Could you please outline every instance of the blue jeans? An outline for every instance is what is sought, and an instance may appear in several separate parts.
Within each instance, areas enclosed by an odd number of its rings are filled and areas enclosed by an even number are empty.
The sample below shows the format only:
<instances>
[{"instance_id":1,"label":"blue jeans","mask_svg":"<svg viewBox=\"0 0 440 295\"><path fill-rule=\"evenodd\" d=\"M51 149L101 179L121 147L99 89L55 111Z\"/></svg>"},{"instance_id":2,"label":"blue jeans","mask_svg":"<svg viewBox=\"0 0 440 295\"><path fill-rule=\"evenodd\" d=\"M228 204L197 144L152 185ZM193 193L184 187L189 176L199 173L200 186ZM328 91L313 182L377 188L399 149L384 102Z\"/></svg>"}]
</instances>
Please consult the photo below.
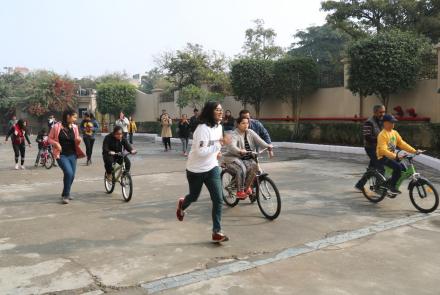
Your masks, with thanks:
<instances>
[{"instance_id":1,"label":"blue jeans","mask_svg":"<svg viewBox=\"0 0 440 295\"><path fill-rule=\"evenodd\" d=\"M72 155L61 155L59 159L57 159L58 164L61 169L63 170L64 176L63 181L64 185L63 188L62 197L69 197L70 195L71 186L72 186L74 180L76 169L77 156L74 154Z\"/></svg>"},{"instance_id":2,"label":"blue jeans","mask_svg":"<svg viewBox=\"0 0 440 295\"><path fill-rule=\"evenodd\" d=\"M205 184L209 191L212 202L212 210L213 232L221 232L222 201L222 194L223 196L221 181L221 171L220 167L216 167L207 172L199 173L194 173L187 170L187 178L189 186L189 194L185 197L182 208L184 210L189 207L191 203L196 202L201 192L203 184Z\"/></svg>"}]
</instances>

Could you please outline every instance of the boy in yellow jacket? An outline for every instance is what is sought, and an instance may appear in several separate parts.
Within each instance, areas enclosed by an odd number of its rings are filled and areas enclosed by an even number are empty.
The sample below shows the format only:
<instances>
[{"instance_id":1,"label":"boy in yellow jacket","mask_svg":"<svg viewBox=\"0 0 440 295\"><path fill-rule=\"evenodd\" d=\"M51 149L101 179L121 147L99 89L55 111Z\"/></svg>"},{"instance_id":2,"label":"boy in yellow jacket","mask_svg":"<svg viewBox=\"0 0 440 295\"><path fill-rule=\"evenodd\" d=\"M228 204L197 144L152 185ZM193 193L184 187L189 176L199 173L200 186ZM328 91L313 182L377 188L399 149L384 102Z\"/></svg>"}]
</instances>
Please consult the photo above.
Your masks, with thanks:
<instances>
[{"instance_id":1,"label":"boy in yellow jacket","mask_svg":"<svg viewBox=\"0 0 440 295\"><path fill-rule=\"evenodd\" d=\"M396 184L401 176L401 173L405 168L400 161L403 157L403 155L399 156L396 152L397 147L398 148L412 154L420 153L415 149L404 141L398 132L394 130L394 126L397 121L394 116L387 114L383 117L384 129L378 134L377 155L378 159L381 164L389 167L393 169L392 176L390 182L390 191L394 194L400 194L401 192L396 188Z\"/></svg>"}]
</instances>

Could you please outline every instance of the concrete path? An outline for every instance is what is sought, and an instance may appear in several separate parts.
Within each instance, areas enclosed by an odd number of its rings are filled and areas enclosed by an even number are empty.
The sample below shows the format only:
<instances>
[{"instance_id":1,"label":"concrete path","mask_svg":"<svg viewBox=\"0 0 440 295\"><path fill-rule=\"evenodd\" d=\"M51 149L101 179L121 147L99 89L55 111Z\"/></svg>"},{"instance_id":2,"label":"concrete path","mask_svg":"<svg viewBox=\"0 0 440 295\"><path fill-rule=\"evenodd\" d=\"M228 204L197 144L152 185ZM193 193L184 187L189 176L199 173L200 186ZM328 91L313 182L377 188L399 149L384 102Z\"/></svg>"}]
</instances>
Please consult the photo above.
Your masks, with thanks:
<instances>
[{"instance_id":1,"label":"concrete path","mask_svg":"<svg viewBox=\"0 0 440 295\"><path fill-rule=\"evenodd\" d=\"M176 199L188 191L184 170L185 160L178 152L164 153L159 145L144 140L137 143L139 154L132 158L135 192L131 203L123 203L119 186L111 196L104 193L102 161L100 157L101 140L97 140L92 167L85 166L83 160L79 161L77 177L73 189L74 201L69 205L60 205L61 169L30 168L24 171L13 171L12 150L9 144L0 146L0 294L100 294L104 292L120 294L146 294L156 292L166 294L437 294L440 257L437 250L440 239L440 218L437 214L421 215L412 207L406 191L395 200L387 199L377 205L369 203L363 196L353 190L353 185L365 168L366 158L346 155L283 149L277 150L277 158L262 164L280 188L283 201L282 213L276 221L271 222L263 218L257 206L246 201L231 209L225 207L223 220L224 230L232 240L220 246L210 243L210 201L205 189L198 203L193 205L182 223L175 219ZM439 187L440 177L438 172L418 165L419 170ZM33 164L35 152L28 152L27 164ZM188 279L202 273L197 279Z\"/></svg>"}]
</instances>

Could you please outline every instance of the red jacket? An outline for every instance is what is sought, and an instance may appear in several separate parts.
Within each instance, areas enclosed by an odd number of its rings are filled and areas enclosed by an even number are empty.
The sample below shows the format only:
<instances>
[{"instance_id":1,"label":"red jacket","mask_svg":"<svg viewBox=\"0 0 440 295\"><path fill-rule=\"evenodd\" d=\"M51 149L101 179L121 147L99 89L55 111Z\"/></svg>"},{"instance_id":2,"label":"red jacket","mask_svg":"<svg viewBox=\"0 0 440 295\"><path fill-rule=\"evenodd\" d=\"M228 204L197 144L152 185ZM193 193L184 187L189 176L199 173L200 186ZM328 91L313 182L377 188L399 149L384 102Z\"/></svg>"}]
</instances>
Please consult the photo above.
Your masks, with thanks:
<instances>
[{"instance_id":1,"label":"red jacket","mask_svg":"<svg viewBox=\"0 0 440 295\"><path fill-rule=\"evenodd\" d=\"M62 124L63 123L59 122L54 125L50 131L48 140L51 145L53 145L53 154L56 160L60 158L61 151L56 148L55 143L59 143L59 134L62 128ZM72 127L74 131L75 135L75 144L76 154L78 158L82 158L86 156L85 155L80 146L81 139L79 133L79 131L77 125L73 124L72 123Z\"/></svg>"}]
</instances>

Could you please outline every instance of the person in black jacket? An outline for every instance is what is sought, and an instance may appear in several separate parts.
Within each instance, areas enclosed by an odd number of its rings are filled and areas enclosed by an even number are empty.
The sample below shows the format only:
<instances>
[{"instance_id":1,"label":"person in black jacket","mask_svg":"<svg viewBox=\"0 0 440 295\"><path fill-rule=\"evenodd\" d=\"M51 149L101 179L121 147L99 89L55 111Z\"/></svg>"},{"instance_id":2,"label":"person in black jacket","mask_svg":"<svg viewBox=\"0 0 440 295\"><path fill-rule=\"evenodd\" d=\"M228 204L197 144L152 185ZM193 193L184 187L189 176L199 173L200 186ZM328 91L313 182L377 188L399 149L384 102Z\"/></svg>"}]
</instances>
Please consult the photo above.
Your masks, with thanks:
<instances>
[{"instance_id":1,"label":"person in black jacket","mask_svg":"<svg viewBox=\"0 0 440 295\"><path fill-rule=\"evenodd\" d=\"M196 129L199 124L199 111L196 107L194 110L194 114L190 119L189 124L190 122L190 127L191 133L194 133Z\"/></svg>"},{"instance_id":2,"label":"person in black jacket","mask_svg":"<svg viewBox=\"0 0 440 295\"><path fill-rule=\"evenodd\" d=\"M381 170L383 169L379 163L376 155L377 141L378 134L382 131L383 127L383 118L386 112L385 106L381 105L375 105L373 110L374 115L365 122L363 126L364 148L370 160L369 164L368 169L373 169L373 168ZM360 180L356 183L355 188L362 192L367 181L365 173Z\"/></svg>"},{"instance_id":3,"label":"person in black jacket","mask_svg":"<svg viewBox=\"0 0 440 295\"><path fill-rule=\"evenodd\" d=\"M179 120L178 129L178 135L182 143L183 156L187 156L188 154L188 146L190 134L191 130L189 120L188 122L187 115L183 114L180 121Z\"/></svg>"},{"instance_id":4,"label":"person in black jacket","mask_svg":"<svg viewBox=\"0 0 440 295\"><path fill-rule=\"evenodd\" d=\"M112 178L112 166L115 161L119 164L122 164L122 157L116 154L123 152L123 150L127 151L132 154L136 154L136 150L129 144L127 140L123 135L123 129L119 126L115 126L112 133L108 134L104 139L102 150L103 158L105 166L106 174L107 178L110 179ZM131 163L127 156L125 158L125 165L126 171L130 171Z\"/></svg>"}]
</instances>

